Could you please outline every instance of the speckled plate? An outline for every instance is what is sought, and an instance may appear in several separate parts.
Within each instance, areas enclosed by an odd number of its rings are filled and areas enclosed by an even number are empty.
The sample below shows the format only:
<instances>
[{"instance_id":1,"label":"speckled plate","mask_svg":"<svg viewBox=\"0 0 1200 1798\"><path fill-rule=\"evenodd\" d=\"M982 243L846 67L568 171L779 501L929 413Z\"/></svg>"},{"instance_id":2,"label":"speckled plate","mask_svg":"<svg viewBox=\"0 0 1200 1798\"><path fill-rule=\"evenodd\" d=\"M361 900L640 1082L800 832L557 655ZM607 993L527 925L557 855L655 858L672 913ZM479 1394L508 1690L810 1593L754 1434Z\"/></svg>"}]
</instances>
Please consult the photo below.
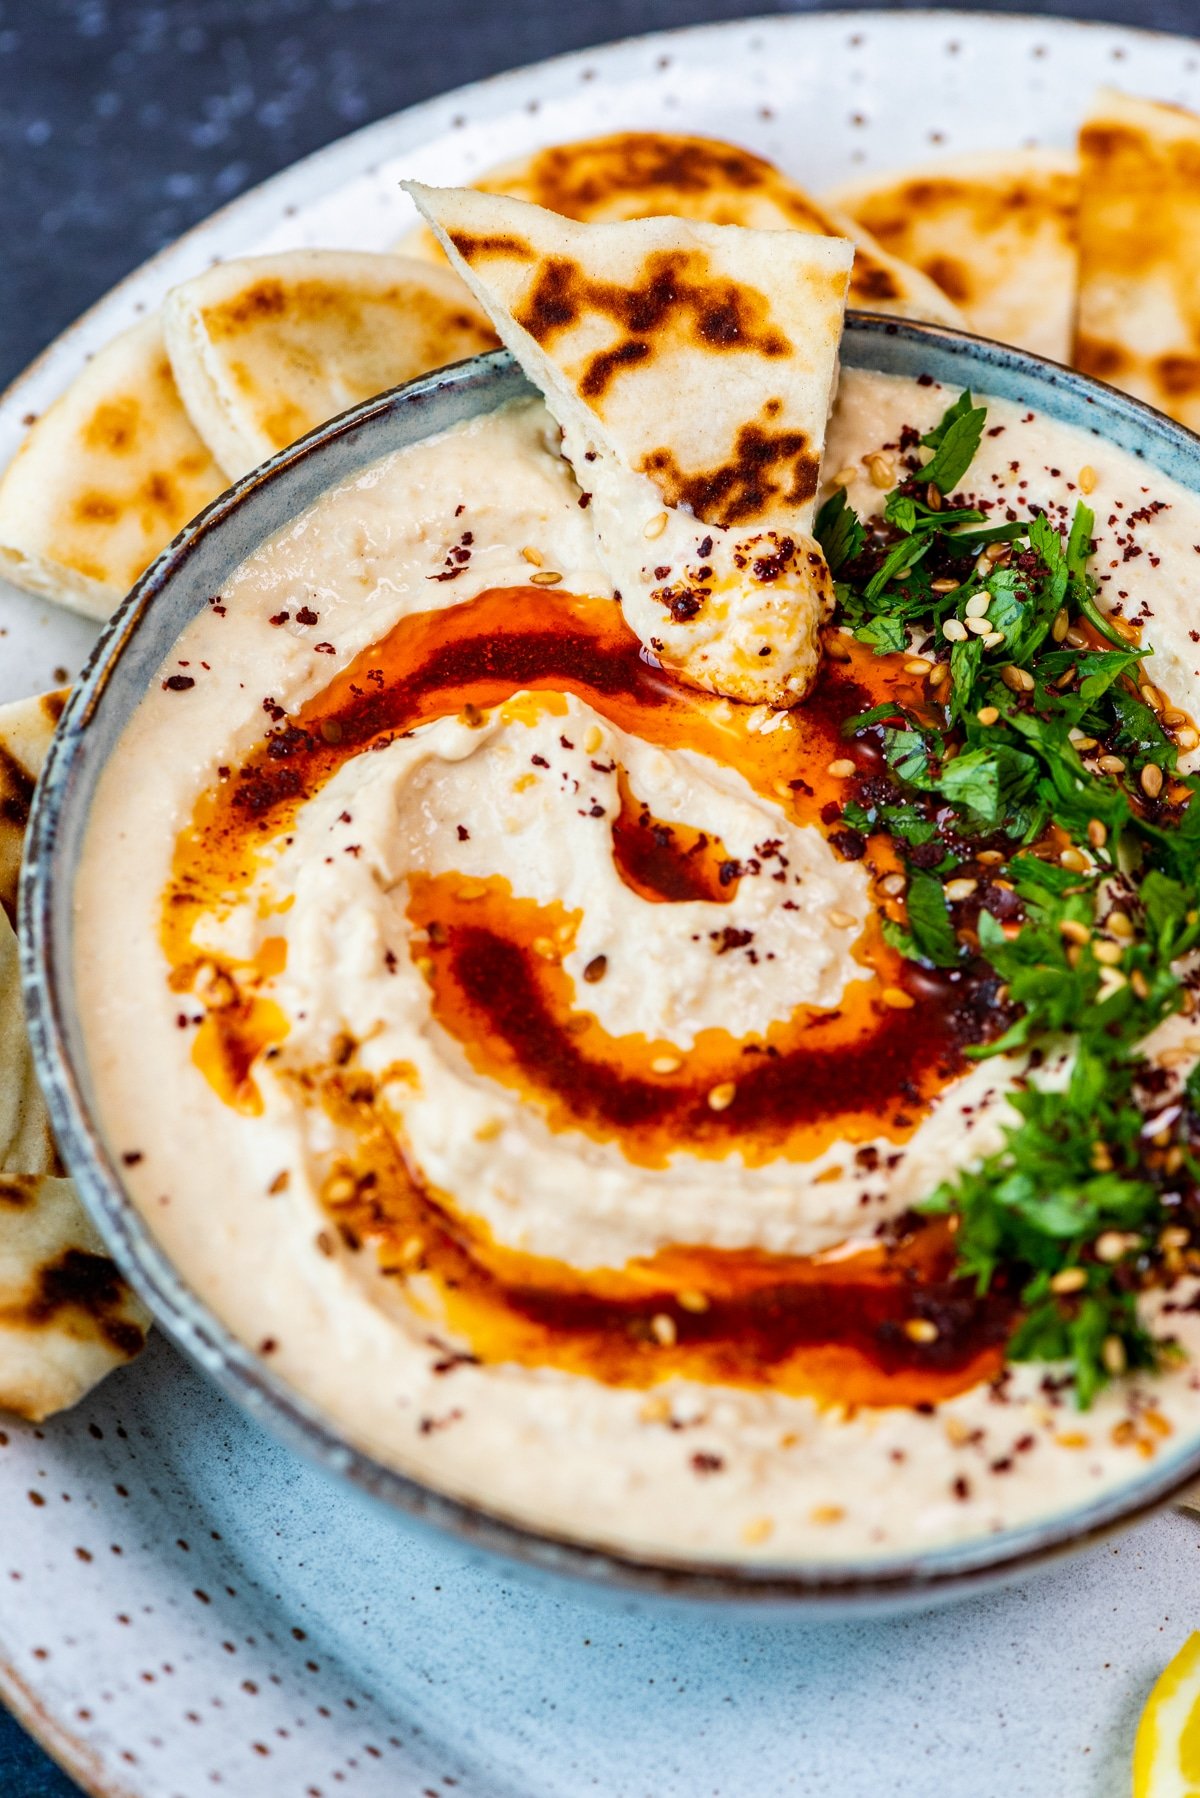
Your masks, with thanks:
<instances>
[{"instance_id":1,"label":"speckled plate","mask_svg":"<svg viewBox=\"0 0 1200 1798\"><path fill-rule=\"evenodd\" d=\"M72 1415L38 1431L4 1424L0 1462L0 1690L89 1790L133 1798L184 1798L221 1788L241 1798L539 1794L868 1793L1106 1794L1124 1792L1132 1719L1156 1669L1189 1626L1186 1598L1200 1541L1182 1518L1161 1518L1026 1587L911 1621L802 1626L631 1612L618 1600L510 1579L503 1567L372 1508L265 1437L160 1344ZM132 276L59 341L0 402L0 460L95 347L212 258L306 243L385 247L408 225L400 174L452 181L537 143L634 124L700 129L741 139L820 188L859 169L1005 143L1068 142L1092 87L1101 80L1200 106L1200 46L1116 28L972 15L862 13L701 28L559 60L454 94L362 132L256 190ZM92 637L89 626L0 588L0 696L28 691L79 665Z\"/></svg>"}]
</instances>

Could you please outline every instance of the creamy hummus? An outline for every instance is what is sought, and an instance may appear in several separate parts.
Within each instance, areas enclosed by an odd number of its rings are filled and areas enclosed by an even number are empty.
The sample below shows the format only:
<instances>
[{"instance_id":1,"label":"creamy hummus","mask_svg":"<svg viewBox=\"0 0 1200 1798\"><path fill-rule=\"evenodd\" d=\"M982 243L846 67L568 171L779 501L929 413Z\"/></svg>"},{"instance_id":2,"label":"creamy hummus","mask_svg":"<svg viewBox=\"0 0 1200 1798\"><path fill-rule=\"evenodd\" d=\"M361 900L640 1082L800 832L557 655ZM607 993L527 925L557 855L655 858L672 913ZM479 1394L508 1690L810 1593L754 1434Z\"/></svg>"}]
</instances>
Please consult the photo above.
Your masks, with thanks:
<instances>
[{"instance_id":1,"label":"creamy hummus","mask_svg":"<svg viewBox=\"0 0 1200 1798\"><path fill-rule=\"evenodd\" d=\"M915 676L835 635L813 698L793 714L753 710L672 684L637 650L596 562L591 527L542 406L529 401L396 455L332 492L254 555L180 639L111 759L94 806L77 893L77 977L94 1086L113 1157L165 1250L218 1316L358 1443L405 1472L538 1530L653 1556L833 1562L901 1556L1018 1525L1103 1493L1200 1428L1200 1380L1193 1365L1112 1386L1082 1415L1042 1366L1001 1367L1005 1320L982 1305L963 1327L910 1336L913 1279L947 1300L951 1245L934 1241L908 1268L883 1265L879 1228L925 1198L947 1172L999 1147L1013 1065L961 1061L964 1024L991 996L930 983L913 992L880 934L870 859L821 819L837 795L841 720ZM967 485L1019 515L1069 506L1086 468L1106 600L1145 624L1161 689L1186 697L1200 677L1193 621L1200 502L1120 451L1007 402L989 401L988 431ZM857 469L849 497L864 514L882 503L863 457L945 410L939 387L845 373L825 469ZM1178 1082L1200 1040L1174 1019L1155 1043ZM1188 1352L1200 1351L1200 1313L1180 1311L1171 1324Z\"/></svg>"}]
</instances>

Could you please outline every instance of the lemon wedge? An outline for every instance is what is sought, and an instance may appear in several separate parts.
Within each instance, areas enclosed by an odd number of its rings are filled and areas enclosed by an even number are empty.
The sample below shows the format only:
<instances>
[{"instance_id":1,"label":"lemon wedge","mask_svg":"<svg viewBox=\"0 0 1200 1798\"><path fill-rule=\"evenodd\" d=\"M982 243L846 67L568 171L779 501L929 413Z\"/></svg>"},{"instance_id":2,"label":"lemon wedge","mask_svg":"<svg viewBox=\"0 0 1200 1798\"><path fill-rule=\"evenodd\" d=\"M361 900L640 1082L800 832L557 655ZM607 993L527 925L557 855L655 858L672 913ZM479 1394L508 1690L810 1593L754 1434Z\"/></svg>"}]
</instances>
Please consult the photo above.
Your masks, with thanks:
<instances>
[{"instance_id":1,"label":"lemon wedge","mask_svg":"<svg viewBox=\"0 0 1200 1798\"><path fill-rule=\"evenodd\" d=\"M1132 1790L1133 1798L1200 1798L1200 1631L1193 1633L1160 1675L1148 1698L1141 1717L1134 1746Z\"/></svg>"}]
</instances>

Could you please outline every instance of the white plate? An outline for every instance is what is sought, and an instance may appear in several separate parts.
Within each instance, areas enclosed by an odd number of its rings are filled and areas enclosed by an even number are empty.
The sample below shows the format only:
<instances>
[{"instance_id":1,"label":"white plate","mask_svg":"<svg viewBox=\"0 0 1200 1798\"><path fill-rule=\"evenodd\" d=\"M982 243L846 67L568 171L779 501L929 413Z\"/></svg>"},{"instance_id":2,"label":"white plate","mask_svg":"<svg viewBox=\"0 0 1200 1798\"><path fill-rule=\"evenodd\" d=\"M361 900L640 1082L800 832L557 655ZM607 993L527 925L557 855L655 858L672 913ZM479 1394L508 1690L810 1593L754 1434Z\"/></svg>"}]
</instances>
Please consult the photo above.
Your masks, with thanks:
<instances>
[{"instance_id":1,"label":"white plate","mask_svg":"<svg viewBox=\"0 0 1200 1798\"><path fill-rule=\"evenodd\" d=\"M852 1798L903 1790L908 1797L1099 1798L1124 1792L1134 1719L1154 1674L1191 1625L1178 1596L1200 1545L1191 1522L1166 1516L1034 1583L924 1618L815 1628L646 1611L531 1582L365 1506L277 1447L160 1344L75 1413L40 1430L3 1423L0 1449L0 1690L86 1787L109 1798L336 1798L472 1798L790 1793ZM861 13L772 19L660 35L554 61L462 90L355 134L234 203L126 280L51 348L0 402L0 463L95 347L158 302L169 286L220 257L307 244L386 248L410 223L401 175L453 182L521 149L600 130L636 126L693 129L736 139L775 159L817 191L857 170L1005 143L1069 143L1092 88L1101 80L1200 109L1200 45L1118 28L982 15ZM0 586L0 698L31 691L80 666L92 628Z\"/></svg>"}]
</instances>

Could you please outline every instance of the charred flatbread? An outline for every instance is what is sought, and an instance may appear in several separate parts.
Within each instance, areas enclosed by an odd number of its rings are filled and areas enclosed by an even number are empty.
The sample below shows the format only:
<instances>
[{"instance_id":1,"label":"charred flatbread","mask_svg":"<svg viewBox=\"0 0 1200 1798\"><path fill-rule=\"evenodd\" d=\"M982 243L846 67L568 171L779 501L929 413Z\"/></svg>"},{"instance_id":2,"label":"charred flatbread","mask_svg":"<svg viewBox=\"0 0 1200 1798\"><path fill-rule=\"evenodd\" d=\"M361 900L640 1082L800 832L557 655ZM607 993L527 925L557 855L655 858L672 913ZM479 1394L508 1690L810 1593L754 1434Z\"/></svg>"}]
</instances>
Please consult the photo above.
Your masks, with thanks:
<instances>
[{"instance_id":1,"label":"charred flatbread","mask_svg":"<svg viewBox=\"0 0 1200 1798\"><path fill-rule=\"evenodd\" d=\"M157 315L133 327L98 352L64 394L31 426L24 443L0 480L0 573L17 585L96 618L106 618L153 559L197 512L223 491L228 482L189 419L176 387Z\"/></svg>"},{"instance_id":2,"label":"charred flatbread","mask_svg":"<svg viewBox=\"0 0 1200 1798\"><path fill-rule=\"evenodd\" d=\"M1070 358L1078 267L1077 245L1078 171L1075 155L1045 148L949 158L904 172L864 178L835 189L827 198L873 235L884 248L931 279L960 310L971 331L1065 362Z\"/></svg>"},{"instance_id":3,"label":"charred flatbread","mask_svg":"<svg viewBox=\"0 0 1200 1798\"><path fill-rule=\"evenodd\" d=\"M221 263L171 293L164 308L166 337L175 376L192 419L211 450L232 477L247 472L328 419L363 400L441 366L496 347L497 339L476 304L448 271L395 255L309 250Z\"/></svg>"},{"instance_id":4,"label":"charred flatbread","mask_svg":"<svg viewBox=\"0 0 1200 1798\"><path fill-rule=\"evenodd\" d=\"M1102 89L1080 134L1080 275L1075 363L1083 370L1150 402L1193 429L1200 428L1200 118L1179 108Z\"/></svg>"},{"instance_id":5,"label":"charred flatbread","mask_svg":"<svg viewBox=\"0 0 1200 1798\"><path fill-rule=\"evenodd\" d=\"M478 190L524 200L578 222L614 222L664 216L765 230L791 230L853 239L856 249L849 290L849 305L961 325L961 314L933 280L894 256L854 219L819 202L767 160L734 144L695 135L647 131L625 131L553 146L498 165L472 184ZM436 237L424 230L410 240L414 253L437 254Z\"/></svg>"},{"instance_id":6,"label":"charred flatbread","mask_svg":"<svg viewBox=\"0 0 1200 1798\"><path fill-rule=\"evenodd\" d=\"M0 706L0 903L14 920L16 915L18 876L34 787L66 699L66 691L56 691Z\"/></svg>"},{"instance_id":7,"label":"charred flatbread","mask_svg":"<svg viewBox=\"0 0 1200 1798\"><path fill-rule=\"evenodd\" d=\"M833 391L852 248L846 240L663 218L584 225L507 197L408 184L422 212L563 428L564 451L587 498L598 546L631 628L654 654L697 684L742 699L788 705L808 691L819 656L819 628L833 600L828 570L810 534L826 422Z\"/></svg>"}]
</instances>

